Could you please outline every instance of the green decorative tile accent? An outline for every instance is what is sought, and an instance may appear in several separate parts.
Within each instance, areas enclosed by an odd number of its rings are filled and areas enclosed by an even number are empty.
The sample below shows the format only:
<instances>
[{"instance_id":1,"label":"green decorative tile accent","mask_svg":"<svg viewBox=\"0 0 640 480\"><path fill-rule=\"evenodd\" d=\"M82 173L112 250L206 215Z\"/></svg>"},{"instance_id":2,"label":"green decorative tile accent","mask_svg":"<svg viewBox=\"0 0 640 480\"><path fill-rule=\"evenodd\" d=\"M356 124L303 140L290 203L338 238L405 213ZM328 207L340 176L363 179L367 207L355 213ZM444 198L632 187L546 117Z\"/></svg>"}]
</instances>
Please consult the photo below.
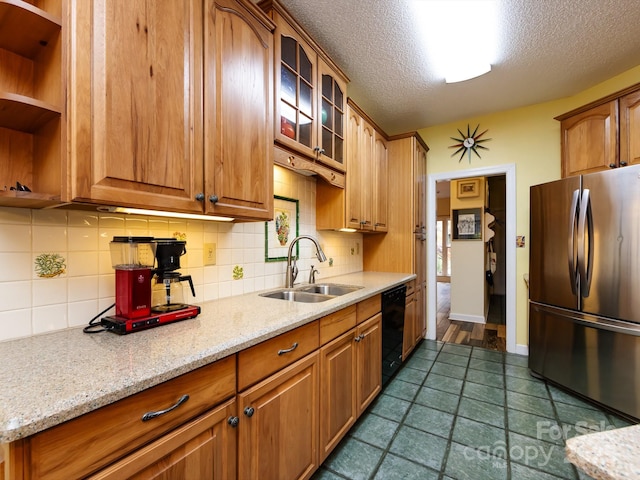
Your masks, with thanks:
<instances>
[{"instance_id":1,"label":"green decorative tile accent","mask_svg":"<svg viewBox=\"0 0 640 480\"><path fill-rule=\"evenodd\" d=\"M45 278L53 278L62 275L66 272L66 261L64 257L57 253L42 253L35 258L35 270L38 277Z\"/></svg>"},{"instance_id":2,"label":"green decorative tile accent","mask_svg":"<svg viewBox=\"0 0 640 480\"><path fill-rule=\"evenodd\" d=\"M244 268L237 265L235 266L234 266L232 274L234 280L238 280L243 278L243 269Z\"/></svg>"}]
</instances>

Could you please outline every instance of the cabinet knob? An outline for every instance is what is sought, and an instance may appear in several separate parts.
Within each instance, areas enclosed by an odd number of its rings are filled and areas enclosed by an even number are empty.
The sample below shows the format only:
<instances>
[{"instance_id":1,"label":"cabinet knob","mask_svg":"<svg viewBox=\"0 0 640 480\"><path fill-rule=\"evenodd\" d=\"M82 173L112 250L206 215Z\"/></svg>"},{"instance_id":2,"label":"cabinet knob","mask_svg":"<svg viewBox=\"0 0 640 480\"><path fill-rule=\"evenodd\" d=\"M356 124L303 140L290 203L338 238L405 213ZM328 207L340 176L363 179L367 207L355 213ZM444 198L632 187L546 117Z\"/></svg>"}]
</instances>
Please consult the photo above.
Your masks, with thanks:
<instances>
[{"instance_id":1,"label":"cabinet knob","mask_svg":"<svg viewBox=\"0 0 640 480\"><path fill-rule=\"evenodd\" d=\"M195 200L199 201L203 201L205 197L203 193L201 192L197 194L196 193Z\"/></svg>"},{"instance_id":2,"label":"cabinet knob","mask_svg":"<svg viewBox=\"0 0 640 480\"><path fill-rule=\"evenodd\" d=\"M625 161L620 161L620 166L626 166L629 164Z\"/></svg>"},{"instance_id":3,"label":"cabinet knob","mask_svg":"<svg viewBox=\"0 0 640 480\"><path fill-rule=\"evenodd\" d=\"M218 196L216 195L210 195L208 199L210 202L214 204L218 202L219 200Z\"/></svg>"},{"instance_id":4,"label":"cabinet knob","mask_svg":"<svg viewBox=\"0 0 640 480\"><path fill-rule=\"evenodd\" d=\"M612 163L610 165L609 163L609 168L616 168L616 165Z\"/></svg>"},{"instance_id":5,"label":"cabinet knob","mask_svg":"<svg viewBox=\"0 0 640 480\"><path fill-rule=\"evenodd\" d=\"M235 416L232 416L228 418L227 422L230 426L234 428L238 426L239 422L239 418Z\"/></svg>"},{"instance_id":6,"label":"cabinet knob","mask_svg":"<svg viewBox=\"0 0 640 480\"><path fill-rule=\"evenodd\" d=\"M255 411L253 407L246 407L244 410L244 414L248 417L252 417Z\"/></svg>"},{"instance_id":7,"label":"cabinet knob","mask_svg":"<svg viewBox=\"0 0 640 480\"><path fill-rule=\"evenodd\" d=\"M360 334L362 335L359 335L357 336L353 339L357 342L359 342L363 340L365 336L365 335Z\"/></svg>"}]
</instances>

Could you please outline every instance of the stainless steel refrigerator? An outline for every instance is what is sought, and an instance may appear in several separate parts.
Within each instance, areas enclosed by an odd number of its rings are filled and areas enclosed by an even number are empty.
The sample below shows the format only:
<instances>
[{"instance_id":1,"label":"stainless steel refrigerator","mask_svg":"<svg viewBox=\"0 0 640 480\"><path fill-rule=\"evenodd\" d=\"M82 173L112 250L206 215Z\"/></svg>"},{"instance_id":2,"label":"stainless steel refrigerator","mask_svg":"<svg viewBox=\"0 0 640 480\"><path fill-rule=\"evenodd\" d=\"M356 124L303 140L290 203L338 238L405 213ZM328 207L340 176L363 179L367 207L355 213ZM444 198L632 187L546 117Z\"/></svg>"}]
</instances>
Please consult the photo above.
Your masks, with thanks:
<instances>
[{"instance_id":1,"label":"stainless steel refrigerator","mask_svg":"<svg viewBox=\"0 0 640 480\"><path fill-rule=\"evenodd\" d=\"M529 368L531 372L569 389L581 395L630 417L640 420L640 166L631 166L608 171L574 177L531 187L529 342Z\"/></svg>"}]
</instances>

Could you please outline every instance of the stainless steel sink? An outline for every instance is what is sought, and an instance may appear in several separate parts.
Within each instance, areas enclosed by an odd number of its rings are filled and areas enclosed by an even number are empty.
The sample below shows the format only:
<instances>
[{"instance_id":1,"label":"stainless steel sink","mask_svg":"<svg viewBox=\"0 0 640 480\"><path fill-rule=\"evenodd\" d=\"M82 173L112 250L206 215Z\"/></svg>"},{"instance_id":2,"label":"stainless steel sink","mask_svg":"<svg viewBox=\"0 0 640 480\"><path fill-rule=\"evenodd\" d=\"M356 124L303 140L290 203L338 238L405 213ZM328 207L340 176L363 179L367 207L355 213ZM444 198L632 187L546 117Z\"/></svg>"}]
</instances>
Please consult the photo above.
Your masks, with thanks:
<instances>
[{"instance_id":1,"label":"stainless steel sink","mask_svg":"<svg viewBox=\"0 0 640 480\"><path fill-rule=\"evenodd\" d=\"M364 287L358 286L345 285L326 283L321 284L313 284L301 287L299 287L299 291L317 293L327 295L335 296L339 296L344 295L363 288Z\"/></svg>"},{"instance_id":2,"label":"stainless steel sink","mask_svg":"<svg viewBox=\"0 0 640 480\"><path fill-rule=\"evenodd\" d=\"M261 294L260 296L296 302L311 303L323 302L335 297L333 296L306 292L290 289L284 289Z\"/></svg>"},{"instance_id":3,"label":"stainless steel sink","mask_svg":"<svg viewBox=\"0 0 640 480\"><path fill-rule=\"evenodd\" d=\"M260 294L262 297L279 299L296 302L311 303L323 302L342 295L355 291L365 287L359 286L344 285L327 283L317 284L306 285L295 288L286 288Z\"/></svg>"}]
</instances>

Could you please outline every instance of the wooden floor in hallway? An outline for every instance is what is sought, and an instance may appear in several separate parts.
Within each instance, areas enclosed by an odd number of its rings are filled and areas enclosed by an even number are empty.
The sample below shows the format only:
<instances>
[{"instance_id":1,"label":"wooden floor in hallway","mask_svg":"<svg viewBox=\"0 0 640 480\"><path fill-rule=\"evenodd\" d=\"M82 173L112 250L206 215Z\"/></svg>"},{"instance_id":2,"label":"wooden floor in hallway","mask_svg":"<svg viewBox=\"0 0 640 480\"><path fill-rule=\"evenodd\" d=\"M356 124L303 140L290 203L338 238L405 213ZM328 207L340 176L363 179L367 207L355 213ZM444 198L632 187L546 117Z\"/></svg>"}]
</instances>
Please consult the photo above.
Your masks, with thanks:
<instances>
[{"instance_id":1,"label":"wooden floor in hallway","mask_svg":"<svg viewBox=\"0 0 640 480\"><path fill-rule=\"evenodd\" d=\"M437 326L436 331L437 339L445 342L472 346L476 346L498 351L506 351L505 296L492 295L486 324L449 320L450 308L450 283L437 282Z\"/></svg>"}]
</instances>

